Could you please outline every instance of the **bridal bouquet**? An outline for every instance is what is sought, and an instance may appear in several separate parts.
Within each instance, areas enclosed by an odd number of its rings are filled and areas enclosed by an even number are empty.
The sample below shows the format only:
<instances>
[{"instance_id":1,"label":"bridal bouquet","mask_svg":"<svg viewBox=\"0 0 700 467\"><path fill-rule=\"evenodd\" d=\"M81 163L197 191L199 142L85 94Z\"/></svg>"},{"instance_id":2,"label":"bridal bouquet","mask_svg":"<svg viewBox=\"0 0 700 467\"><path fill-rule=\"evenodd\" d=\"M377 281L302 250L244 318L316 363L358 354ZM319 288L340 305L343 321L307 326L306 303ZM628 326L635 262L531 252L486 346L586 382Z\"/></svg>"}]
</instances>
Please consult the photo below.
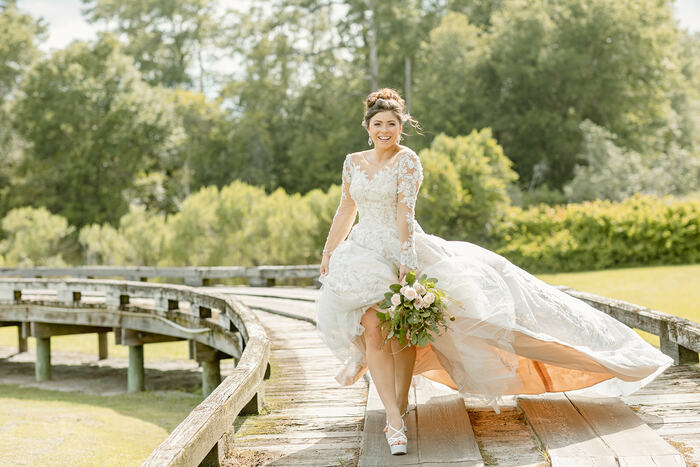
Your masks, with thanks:
<instances>
[{"instance_id":1,"label":"bridal bouquet","mask_svg":"<svg viewBox=\"0 0 700 467\"><path fill-rule=\"evenodd\" d=\"M395 336L403 346L416 345L422 347L434 339L431 333L440 334L440 329L447 330L448 326L444 314L447 307L447 297L445 291L435 287L437 279L428 277L424 274L418 279L414 271L409 271L402 282L393 284L388 288L392 291L385 293L385 299L380 304L380 309L387 311L377 311L377 316L380 322L379 326L385 335L385 343ZM454 321L455 317L450 315L449 320Z\"/></svg>"}]
</instances>

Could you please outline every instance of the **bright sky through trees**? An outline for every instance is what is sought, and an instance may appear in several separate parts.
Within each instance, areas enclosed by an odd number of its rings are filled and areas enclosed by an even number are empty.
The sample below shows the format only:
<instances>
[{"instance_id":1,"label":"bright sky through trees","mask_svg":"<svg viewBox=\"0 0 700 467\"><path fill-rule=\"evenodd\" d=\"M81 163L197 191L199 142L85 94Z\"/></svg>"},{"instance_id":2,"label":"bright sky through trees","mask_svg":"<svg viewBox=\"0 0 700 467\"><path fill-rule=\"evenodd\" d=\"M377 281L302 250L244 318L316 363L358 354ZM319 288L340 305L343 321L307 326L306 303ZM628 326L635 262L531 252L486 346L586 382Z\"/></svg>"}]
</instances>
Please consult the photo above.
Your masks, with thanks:
<instances>
[{"instance_id":1,"label":"bright sky through trees","mask_svg":"<svg viewBox=\"0 0 700 467\"><path fill-rule=\"evenodd\" d=\"M21 9L25 10L34 16L42 16L49 25L49 36L47 42L41 45L44 51L63 47L75 39L90 39L94 37L96 28L85 21L80 12L81 6L80 0L19 0L18 4ZM695 31L700 31L700 0L675 0L674 11L682 27ZM241 1L229 0L232 5Z\"/></svg>"}]
</instances>

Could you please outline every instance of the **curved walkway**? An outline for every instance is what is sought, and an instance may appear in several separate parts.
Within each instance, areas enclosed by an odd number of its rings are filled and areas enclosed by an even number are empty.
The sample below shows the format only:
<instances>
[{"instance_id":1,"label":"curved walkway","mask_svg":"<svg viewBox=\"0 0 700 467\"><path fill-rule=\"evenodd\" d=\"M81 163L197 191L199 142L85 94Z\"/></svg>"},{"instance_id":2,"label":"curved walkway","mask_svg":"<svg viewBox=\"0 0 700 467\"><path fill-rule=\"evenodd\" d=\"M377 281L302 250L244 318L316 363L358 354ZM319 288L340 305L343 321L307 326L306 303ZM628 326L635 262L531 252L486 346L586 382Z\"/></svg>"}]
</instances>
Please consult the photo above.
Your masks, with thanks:
<instances>
[{"instance_id":1,"label":"curved walkway","mask_svg":"<svg viewBox=\"0 0 700 467\"><path fill-rule=\"evenodd\" d=\"M596 401L592 404L564 394L523 398L507 397L499 415L477 398L463 400L466 410L453 406L447 415L442 414L455 396L440 394L416 380L415 399L419 404L412 430L418 437L413 444L418 450L411 456L383 456L381 433L376 391L362 379L350 388L340 387L333 378L339 364L321 341L312 324L288 318L290 313L313 322L315 290L306 288L259 288L234 287L217 289L235 296L257 312L273 343L271 362L273 373L267 384L265 400L270 413L240 420L228 438L224 465L388 465L433 465L434 460L426 461L428 451L436 451L441 464L481 466L517 466L574 465L568 462L596 462L600 460L589 452L576 452L581 441L602 448L599 457L616 465L648 465L696 465L700 460L700 369L697 364L673 366L646 387L627 397ZM455 436L456 429L444 430L446 421L453 422L459 418L463 435ZM548 429L555 418L561 422L553 433ZM288 316L275 315L275 310Z\"/></svg>"},{"instance_id":2,"label":"curved walkway","mask_svg":"<svg viewBox=\"0 0 700 467\"><path fill-rule=\"evenodd\" d=\"M356 465L360 449L367 394L367 383L362 379L350 387L341 387L334 379L339 363L321 340L311 323L263 311L258 308L296 314L309 318L313 318L313 303L294 299L303 297L303 292L280 291L280 295L289 295L288 299L265 297L244 297L242 289L237 297L257 313L272 343L270 362L271 375L265 386L265 414L238 418L233 430L222 439L225 445L222 465L233 466L276 465Z\"/></svg>"}]
</instances>

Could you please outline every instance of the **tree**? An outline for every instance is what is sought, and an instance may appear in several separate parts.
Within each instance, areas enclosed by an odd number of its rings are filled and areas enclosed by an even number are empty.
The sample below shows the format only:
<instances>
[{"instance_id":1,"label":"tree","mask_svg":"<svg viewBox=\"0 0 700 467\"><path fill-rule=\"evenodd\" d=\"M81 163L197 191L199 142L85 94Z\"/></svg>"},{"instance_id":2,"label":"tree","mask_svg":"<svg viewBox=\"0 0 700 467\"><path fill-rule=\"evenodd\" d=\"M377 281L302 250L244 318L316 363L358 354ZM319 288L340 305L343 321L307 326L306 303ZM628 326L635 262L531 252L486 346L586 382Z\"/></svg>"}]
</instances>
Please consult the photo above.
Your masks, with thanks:
<instances>
[{"instance_id":1,"label":"tree","mask_svg":"<svg viewBox=\"0 0 700 467\"><path fill-rule=\"evenodd\" d=\"M10 199L10 194L16 168L22 158L22 143L10 124L12 112L11 108L13 96L27 67L40 56L37 43L45 37L46 28L41 20L37 20L19 11L15 1L0 2L0 218L4 215L15 201Z\"/></svg>"},{"instance_id":2,"label":"tree","mask_svg":"<svg viewBox=\"0 0 700 467\"><path fill-rule=\"evenodd\" d=\"M486 242L505 215L510 202L507 190L509 184L517 181L517 175L511 168L511 162L493 137L490 129L486 128L479 131L474 130L467 136L450 137L442 134L433 140L431 147L420 152L420 156L424 163L425 174L416 209L416 217L428 230L453 239Z\"/></svg>"},{"instance_id":3,"label":"tree","mask_svg":"<svg viewBox=\"0 0 700 467\"><path fill-rule=\"evenodd\" d=\"M65 216L71 224L80 227L88 223L117 222L129 205L123 193L133 185L135 175L141 170L157 164L172 147L171 136L174 130L173 110L159 89L152 88L142 81L130 58L121 53L118 41L109 35L96 43L73 42L69 47L38 63L29 71L14 109L14 125L18 132L29 144L27 155L18 169L21 179L17 187L26 203L48 207L51 211Z\"/></svg>"},{"instance_id":4,"label":"tree","mask_svg":"<svg viewBox=\"0 0 700 467\"><path fill-rule=\"evenodd\" d=\"M677 28L668 2L653 0L536 0L504 0L503 5L492 10L488 27L481 30L469 25L467 17L454 12L445 16L423 47L422 70L416 80L418 107L430 115L425 125L453 136L466 133L471 128L488 126L514 163L523 184L549 182L558 189L572 176L583 139L578 125L586 118L618 135L622 145L641 153L653 150L675 138L670 124L674 118L670 96L679 81ZM535 179L535 167L542 169L542 178Z\"/></svg>"},{"instance_id":5,"label":"tree","mask_svg":"<svg viewBox=\"0 0 700 467\"><path fill-rule=\"evenodd\" d=\"M87 20L92 23L103 22L116 34L126 36L125 53L133 57L144 79L151 84L161 84L167 87L175 87L179 85L192 85L195 81L188 73L188 68L194 63L198 64L199 72L196 80L202 93L205 89L205 55L207 48L211 47L222 31L222 24L215 0L83 0Z\"/></svg>"},{"instance_id":6,"label":"tree","mask_svg":"<svg viewBox=\"0 0 700 467\"><path fill-rule=\"evenodd\" d=\"M71 234L76 229L69 225L66 219L60 216L52 214L45 208L22 207L11 210L2 220L1 225L6 238L0 241L0 259L4 258L5 265L12 267L61 266L67 265L62 254Z\"/></svg>"}]
</instances>

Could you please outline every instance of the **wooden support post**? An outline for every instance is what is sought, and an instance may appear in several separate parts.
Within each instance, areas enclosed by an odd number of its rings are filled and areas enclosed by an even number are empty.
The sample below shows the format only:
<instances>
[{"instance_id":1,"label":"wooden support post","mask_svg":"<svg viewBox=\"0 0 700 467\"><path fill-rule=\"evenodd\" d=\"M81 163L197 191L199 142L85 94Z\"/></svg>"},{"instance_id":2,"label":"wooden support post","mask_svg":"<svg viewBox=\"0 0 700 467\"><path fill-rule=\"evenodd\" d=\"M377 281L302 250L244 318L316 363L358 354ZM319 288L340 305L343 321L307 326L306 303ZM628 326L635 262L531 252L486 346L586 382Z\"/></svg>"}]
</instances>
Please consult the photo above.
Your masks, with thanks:
<instances>
[{"instance_id":1,"label":"wooden support post","mask_svg":"<svg viewBox=\"0 0 700 467\"><path fill-rule=\"evenodd\" d=\"M217 441L207 455L201 462L198 467L219 467L219 458L218 441Z\"/></svg>"},{"instance_id":2,"label":"wooden support post","mask_svg":"<svg viewBox=\"0 0 700 467\"><path fill-rule=\"evenodd\" d=\"M129 348L129 365L128 372L127 391L131 393L144 391L145 387L144 353L143 345L131 345Z\"/></svg>"},{"instance_id":3,"label":"wooden support post","mask_svg":"<svg viewBox=\"0 0 700 467\"><path fill-rule=\"evenodd\" d=\"M264 393L264 389L262 385L259 390L247 404L243 407L239 413L239 415L259 415L262 411L263 407Z\"/></svg>"},{"instance_id":4,"label":"wooden support post","mask_svg":"<svg viewBox=\"0 0 700 467\"><path fill-rule=\"evenodd\" d=\"M129 303L129 295L122 294L118 291L111 290L106 293L105 302L106 306L112 308L120 309Z\"/></svg>"},{"instance_id":5,"label":"wooden support post","mask_svg":"<svg viewBox=\"0 0 700 467\"><path fill-rule=\"evenodd\" d=\"M221 382L220 365L220 360L217 359L212 361L201 361L202 371L202 393L205 398L210 395Z\"/></svg>"},{"instance_id":6,"label":"wooden support post","mask_svg":"<svg viewBox=\"0 0 700 467\"><path fill-rule=\"evenodd\" d=\"M201 343L194 341L194 357L202 367L202 393L205 398L221 383L220 364L222 353L216 349Z\"/></svg>"},{"instance_id":7,"label":"wooden support post","mask_svg":"<svg viewBox=\"0 0 700 467\"><path fill-rule=\"evenodd\" d=\"M108 358L108 351L107 332L101 332L97 334L98 338L98 360L103 360Z\"/></svg>"},{"instance_id":8,"label":"wooden support post","mask_svg":"<svg viewBox=\"0 0 700 467\"><path fill-rule=\"evenodd\" d=\"M118 327L114 327L111 329L113 329L115 345L121 345L122 343L122 328Z\"/></svg>"},{"instance_id":9,"label":"wooden support post","mask_svg":"<svg viewBox=\"0 0 700 467\"><path fill-rule=\"evenodd\" d=\"M659 337L660 339L660 350L665 354L673 358L675 365L697 363L699 360L699 354L696 352L680 345L669 338L670 331L669 327L672 323L666 323L661 328Z\"/></svg>"},{"instance_id":10,"label":"wooden support post","mask_svg":"<svg viewBox=\"0 0 700 467\"><path fill-rule=\"evenodd\" d=\"M185 279L185 285L195 287L205 286L205 279L202 277L198 275L193 275L191 276L186 276Z\"/></svg>"},{"instance_id":11,"label":"wooden support post","mask_svg":"<svg viewBox=\"0 0 700 467\"><path fill-rule=\"evenodd\" d=\"M46 381L51 379L50 337L36 338L36 351L35 376L37 381Z\"/></svg>"},{"instance_id":12,"label":"wooden support post","mask_svg":"<svg viewBox=\"0 0 700 467\"><path fill-rule=\"evenodd\" d=\"M17 327L18 335L18 352L22 353L23 352L27 352L28 350L28 345L27 338L28 337L24 336L23 330L23 326L21 324Z\"/></svg>"}]
</instances>

